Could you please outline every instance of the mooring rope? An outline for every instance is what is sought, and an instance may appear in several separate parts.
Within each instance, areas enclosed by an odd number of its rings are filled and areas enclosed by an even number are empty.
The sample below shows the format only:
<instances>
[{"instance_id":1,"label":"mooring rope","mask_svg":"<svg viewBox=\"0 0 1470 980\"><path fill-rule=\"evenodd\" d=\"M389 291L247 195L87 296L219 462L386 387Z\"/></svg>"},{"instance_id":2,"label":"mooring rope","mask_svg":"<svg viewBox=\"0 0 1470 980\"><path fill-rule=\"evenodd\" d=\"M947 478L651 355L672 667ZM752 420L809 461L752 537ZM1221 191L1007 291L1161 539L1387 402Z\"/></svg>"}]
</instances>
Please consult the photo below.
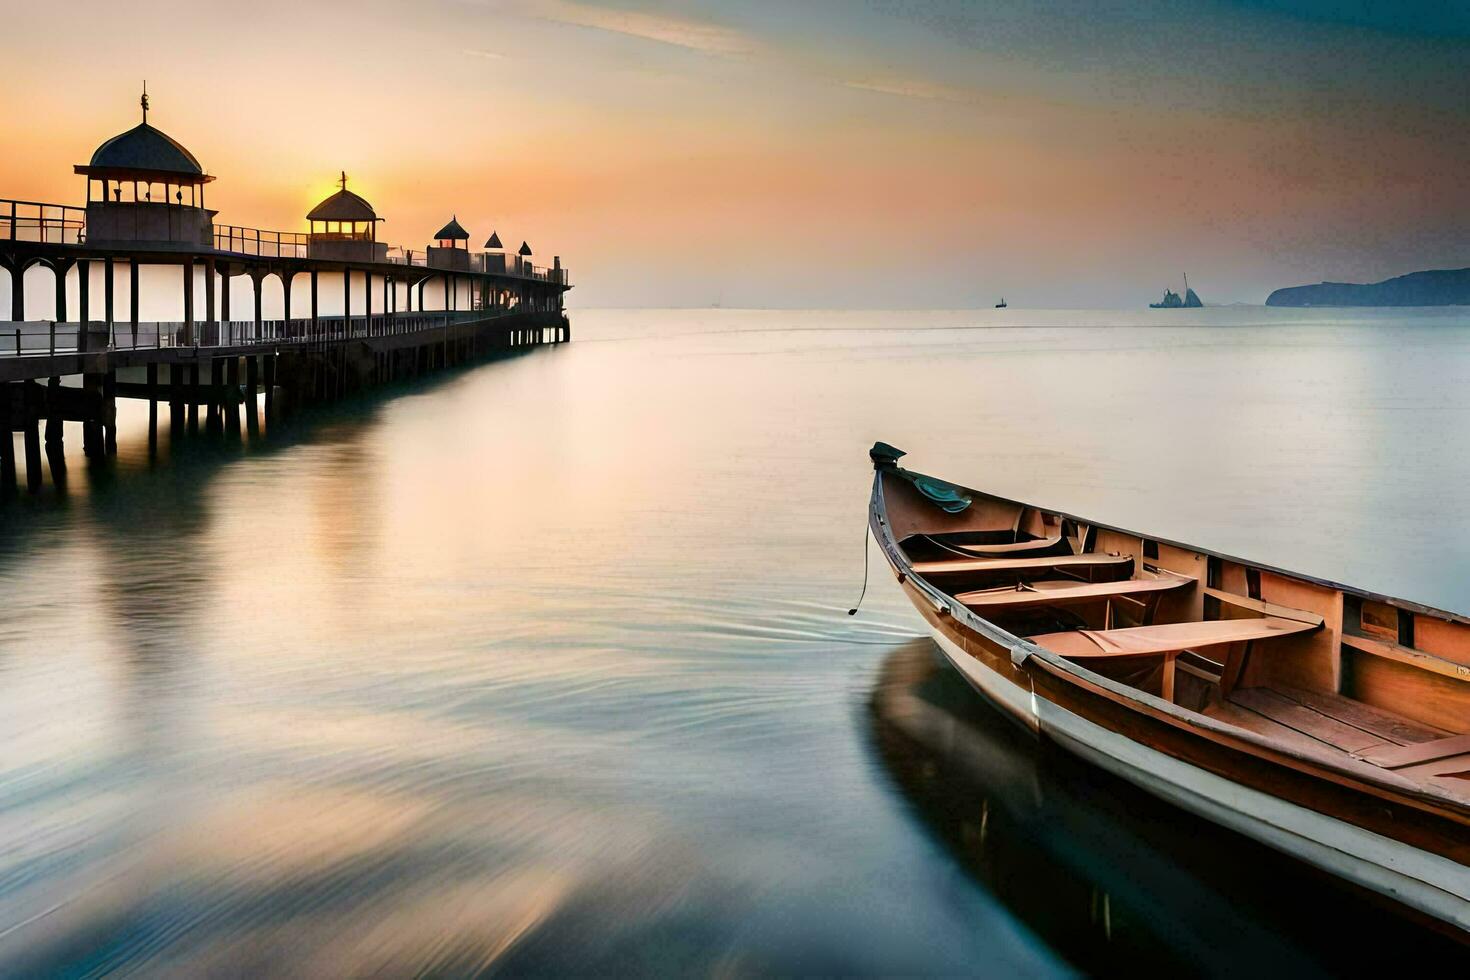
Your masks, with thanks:
<instances>
[{"instance_id":1,"label":"mooring rope","mask_svg":"<svg viewBox=\"0 0 1470 980\"><path fill-rule=\"evenodd\" d=\"M863 583L859 599L855 605L847 611L849 616L855 616L859 609L865 597L869 576L869 549L868 538L869 528L865 521L863 535L864 566Z\"/></svg>"}]
</instances>

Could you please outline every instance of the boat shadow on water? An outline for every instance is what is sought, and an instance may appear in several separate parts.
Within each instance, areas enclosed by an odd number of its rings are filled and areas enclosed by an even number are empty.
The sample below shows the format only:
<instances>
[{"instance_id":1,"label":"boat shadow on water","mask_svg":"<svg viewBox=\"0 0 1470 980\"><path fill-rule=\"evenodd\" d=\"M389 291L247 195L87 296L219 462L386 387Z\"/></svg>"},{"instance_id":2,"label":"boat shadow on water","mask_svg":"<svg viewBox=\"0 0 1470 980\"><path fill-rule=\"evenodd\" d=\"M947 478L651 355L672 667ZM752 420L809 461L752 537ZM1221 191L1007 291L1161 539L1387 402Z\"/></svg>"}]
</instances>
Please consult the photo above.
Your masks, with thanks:
<instances>
[{"instance_id":1,"label":"boat shadow on water","mask_svg":"<svg viewBox=\"0 0 1470 980\"><path fill-rule=\"evenodd\" d=\"M1188 975L1317 974L1341 975L1400 968L1410 950L1417 963L1465 963L1470 949L1401 916L1374 897L1255 842L1165 803L1019 729L977 697L953 670L939 663L937 649L926 639L904 644L885 660L869 702L872 748L925 825L979 883L1057 954L1086 972L1180 972Z\"/></svg>"}]
</instances>

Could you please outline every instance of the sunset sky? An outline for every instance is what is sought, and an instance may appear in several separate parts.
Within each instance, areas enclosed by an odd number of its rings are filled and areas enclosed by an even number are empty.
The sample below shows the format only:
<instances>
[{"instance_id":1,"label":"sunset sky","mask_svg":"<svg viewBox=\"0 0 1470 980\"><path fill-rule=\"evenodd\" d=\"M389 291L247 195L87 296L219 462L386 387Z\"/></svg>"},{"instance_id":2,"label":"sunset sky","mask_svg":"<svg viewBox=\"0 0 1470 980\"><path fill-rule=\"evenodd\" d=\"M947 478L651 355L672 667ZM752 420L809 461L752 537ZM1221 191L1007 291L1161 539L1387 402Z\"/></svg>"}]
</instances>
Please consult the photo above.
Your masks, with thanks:
<instances>
[{"instance_id":1,"label":"sunset sky","mask_svg":"<svg viewBox=\"0 0 1470 980\"><path fill-rule=\"evenodd\" d=\"M218 179L208 191L221 223L304 231L304 213L329 192L340 169L387 219L382 237L418 248L453 213L481 243L493 228L513 247L527 238L542 263L560 254L574 274L573 306L969 307L1006 298L1022 306L1139 307L1186 273L1207 302L1261 302L1272 287L1326 279L1373 280L1417 269L1470 265L1470 5L1445 3L1147 2L1050 3L871 0L699 0L683 3L558 0L280 0L107 3L4 0L0 50L8 124L0 157L0 197L76 204L85 186L70 170L106 138L137 124L140 80L148 79L153 123L187 146Z\"/></svg>"}]
</instances>

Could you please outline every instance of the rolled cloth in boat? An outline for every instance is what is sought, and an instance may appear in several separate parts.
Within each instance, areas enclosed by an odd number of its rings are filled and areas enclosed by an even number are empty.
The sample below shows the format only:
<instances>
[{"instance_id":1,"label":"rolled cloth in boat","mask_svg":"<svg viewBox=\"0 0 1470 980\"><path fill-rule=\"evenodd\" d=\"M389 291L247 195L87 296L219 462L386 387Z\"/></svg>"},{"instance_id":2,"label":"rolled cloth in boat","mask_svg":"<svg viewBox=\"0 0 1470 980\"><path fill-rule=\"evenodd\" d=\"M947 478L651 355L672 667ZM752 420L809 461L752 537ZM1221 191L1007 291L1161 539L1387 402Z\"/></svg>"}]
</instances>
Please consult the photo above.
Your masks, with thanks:
<instances>
[{"instance_id":1,"label":"rolled cloth in boat","mask_svg":"<svg viewBox=\"0 0 1470 980\"><path fill-rule=\"evenodd\" d=\"M972 499L964 489L945 481L898 467L896 461L907 453L881 441L875 443L868 453L875 466L906 480L915 486L923 496L948 513L955 514L962 512L970 506Z\"/></svg>"},{"instance_id":2,"label":"rolled cloth in boat","mask_svg":"<svg viewBox=\"0 0 1470 980\"><path fill-rule=\"evenodd\" d=\"M972 498L963 488L926 475L900 469L896 473L916 486L922 495L948 513L955 514L963 512L972 504Z\"/></svg>"}]
</instances>

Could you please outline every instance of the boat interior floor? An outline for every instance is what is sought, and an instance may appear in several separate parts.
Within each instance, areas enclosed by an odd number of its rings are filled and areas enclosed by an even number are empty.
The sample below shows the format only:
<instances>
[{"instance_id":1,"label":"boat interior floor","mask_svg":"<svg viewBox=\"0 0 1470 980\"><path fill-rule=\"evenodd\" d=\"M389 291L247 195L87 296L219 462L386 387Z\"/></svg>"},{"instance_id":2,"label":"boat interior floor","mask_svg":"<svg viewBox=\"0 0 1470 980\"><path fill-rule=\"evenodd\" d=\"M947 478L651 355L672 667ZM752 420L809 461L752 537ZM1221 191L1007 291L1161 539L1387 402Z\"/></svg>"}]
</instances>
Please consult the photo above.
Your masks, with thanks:
<instances>
[{"instance_id":1,"label":"boat interior floor","mask_svg":"<svg viewBox=\"0 0 1470 980\"><path fill-rule=\"evenodd\" d=\"M1470 802L1470 735L1456 735L1340 695L1284 686L1240 688L1223 697L1213 695L1200 713L1217 720L1296 747L1318 751L1328 748L1465 802Z\"/></svg>"},{"instance_id":2,"label":"boat interior floor","mask_svg":"<svg viewBox=\"0 0 1470 980\"><path fill-rule=\"evenodd\" d=\"M1242 572L1230 590L1216 584L1220 571L1197 556L1173 557L1174 570L1164 566L1145 542L1108 541L1116 550L1086 549L1087 532L1064 522L1043 536L1010 531L912 536L902 541L915 573L995 625L1118 682L1296 751L1387 779L1399 778L1437 795L1470 805L1470 721L1452 732L1340 694L1288 686L1268 670L1247 670L1251 657L1300 656L1300 651L1337 643L1364 645L1337 632L1322 640L1327 624L1320 608L1304 609L1281 602L1307 593L1276 587L1277 602L1262 600L1259 573Z\"/></svg>"}]
</instances>

